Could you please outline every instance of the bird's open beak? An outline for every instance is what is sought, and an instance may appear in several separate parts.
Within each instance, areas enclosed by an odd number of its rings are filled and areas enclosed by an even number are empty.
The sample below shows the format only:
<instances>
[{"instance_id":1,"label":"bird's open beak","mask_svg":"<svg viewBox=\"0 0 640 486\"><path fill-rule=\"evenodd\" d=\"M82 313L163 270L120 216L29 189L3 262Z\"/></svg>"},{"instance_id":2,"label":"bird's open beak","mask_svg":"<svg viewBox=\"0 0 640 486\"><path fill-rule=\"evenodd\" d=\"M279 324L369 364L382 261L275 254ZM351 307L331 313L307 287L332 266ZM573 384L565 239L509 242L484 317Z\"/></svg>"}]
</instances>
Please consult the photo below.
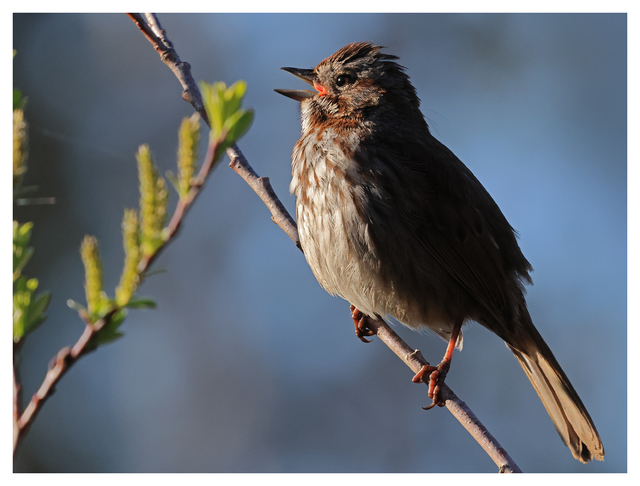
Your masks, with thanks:
<instances>
[{"instance_id":1,"label":"bird's open beak","mask_svg":"<svg viewBox=\"0 0 640 486\"><path fill-rule=\"evenodd\" d=\"M317 81L317 77L315 73L312 69L302 69L287 67L280 68L281 69L292 74L315 87ZM276 92L300 102L301 102L318 94L318 92L309 90L299 90L279 89L275 89Z\"/></svg>"}]
</instances>

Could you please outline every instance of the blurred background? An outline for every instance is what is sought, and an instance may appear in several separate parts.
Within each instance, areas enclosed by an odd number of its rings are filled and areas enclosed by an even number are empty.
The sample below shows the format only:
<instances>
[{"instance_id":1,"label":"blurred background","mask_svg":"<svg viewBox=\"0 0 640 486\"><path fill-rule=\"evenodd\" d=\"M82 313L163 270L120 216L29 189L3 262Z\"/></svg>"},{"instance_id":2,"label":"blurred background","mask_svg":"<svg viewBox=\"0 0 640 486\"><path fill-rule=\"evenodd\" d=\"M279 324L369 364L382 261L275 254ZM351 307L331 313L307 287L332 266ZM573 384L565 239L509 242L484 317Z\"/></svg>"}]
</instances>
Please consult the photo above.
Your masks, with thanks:
<instances>
[{"instance_id":1,"label":"blurred background","mask_svg":"<svg viewBox=\"0 0 640 486\"><path fill-rule=\"evenodd\" d=\"M422 109L433 131L477 175L521 235L521 249L535 268L527 299L534 320L585 403L598 428L606 450L606 461L582 465L571 457L516 360L497 337L475 323L466 328L464 352L456 352L447 383L466 402L525 472L623 472L627 470L626 213L627 20L625 15L531 14L501 15L425 14L192 14L159 16L181 59L190 63L195 80L248 81L245 105L255 109L255 122L239 145L257 173L267 177L292 215L295 202L288 192L291 150L300 133L298 103L274 93L273 89L306 87L279 66L311 67L351 41L372 40L400 57L422 101ZM149 277L137 293L157 300L157 310L131 311L122 328L126 336L84 358L67 373L35 422L14 461L14 471L79 472L496 472L496 466L446 409L422 411L429 402L426 387L411 384L412 372L379 341L365 345L355 337L347 303L323 292L302 256L251 189L228 167L226 158L212 175L181 231L152 268L167 270ZM65 303L68 298L84 303L83 270L78 250L85 233L100 239L106 287L112 295L121 273L123 254L120 227L123 209L138 205L136 149L148 142L161 173L175 169L178 125L194 111L181 97L181 85L126 15L25 14L13 16L14 85L29 97L26 114L31 129L26 184L39 186L38 196L54 196L56 205L14 208L14 219L34 222L32 243L37 251L25 271L54 293L46 321L24 344L21 369L26 401L37 389L54 354L80 336L84 324ZM396 331L431 362L439 362L447 344L439 338L395 326Z\"/></svg>"}]
</instances>

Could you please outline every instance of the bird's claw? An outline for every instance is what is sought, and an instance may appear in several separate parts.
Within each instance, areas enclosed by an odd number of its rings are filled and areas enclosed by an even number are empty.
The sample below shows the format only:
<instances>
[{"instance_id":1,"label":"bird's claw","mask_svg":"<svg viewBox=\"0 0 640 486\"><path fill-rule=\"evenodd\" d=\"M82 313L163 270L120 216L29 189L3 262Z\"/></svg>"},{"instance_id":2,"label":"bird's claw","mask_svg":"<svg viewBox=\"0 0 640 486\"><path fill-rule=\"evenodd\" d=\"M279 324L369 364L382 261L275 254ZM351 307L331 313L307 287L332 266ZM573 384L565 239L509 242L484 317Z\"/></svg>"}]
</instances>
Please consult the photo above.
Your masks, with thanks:
<instances>
[{"instance_id":1,"label":"bird's claw","mask_svg":"<svg viewBox=\"0 0 640 486\"><path fill-rule=\"evenodd\" d=\"M433 401L428 407L421 407L425 410L429 410L436 406L442 407L445 405L445 401L441 395L441 385L443 384L449 368L450 362L446 360L444 360L436 367L426 364L421 369L411 380L415 383L419 383L424 382L424 376L429 374L429 390L428 395Z\"/></svg>"},{"instance_id":2,"label":"bird's claw","mask_svg":"<svg viewBox=\"0 0 640 486\"><path fill-rule=\"evenodd\" d=\"M366 343L370 343L371 341L364 338L364 336L372 336L376 334L375 332L370 329L366 326L366 318L367 316L360 311L352 304L350 307L351 312L351 316L354 322L356 335L361 341Z\"/></svg>"}]
</instances>

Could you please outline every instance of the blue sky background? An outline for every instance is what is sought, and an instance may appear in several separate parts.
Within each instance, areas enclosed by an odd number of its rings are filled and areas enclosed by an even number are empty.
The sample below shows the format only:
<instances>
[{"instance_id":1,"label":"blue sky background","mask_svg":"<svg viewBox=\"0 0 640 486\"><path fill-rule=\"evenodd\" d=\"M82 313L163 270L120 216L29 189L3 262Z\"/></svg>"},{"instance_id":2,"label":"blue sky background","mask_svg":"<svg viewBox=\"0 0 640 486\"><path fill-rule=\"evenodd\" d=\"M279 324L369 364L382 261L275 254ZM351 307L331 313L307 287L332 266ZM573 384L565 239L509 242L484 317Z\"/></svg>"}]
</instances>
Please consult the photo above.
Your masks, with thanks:
<instances>
[{"instance_id":1,"label":"blue sky background","mask_svg":"<svg viewBox=\"0 0 640 486\"><path fill-rule=\"evenodd\" d=\"M295 201L288 193L291 150L300 133L298 104L273 92L273 88L305 88L279 66L311 67L351 41L372 40L400 57L422 101L422 108L435 136L453 150L489 190L521 237L520 245L535 269L527 297L532 317L590 411L607 450L605 463L579 464L565 447L516 360L497 337L475 323L465 329L465 351L455 353L447 384L469 405L525 472L625 472L627 467L627 310L627 188L626 16L611 14L200 14L159 16L181 59L190 62L196 80L248 81L247 106L255 109L255 123L239 144L254 169L269 180L292 215ZM495 472L495 465L445 409L426 411L426 387L411 384L411 372L378 340L366 346L354 337L348 302L327 295L316 282L301 253L271 220L262 202L224 161L215 171L175 240L153 267L167 271L148 278L138 293L156 299L156 311L132 311L123 326L124 338L82 359L64 378L36 420L15 461L15 471L114 472ZM137 207L137 172L134 155L139 145L148 142L161 172L174 169L178 125L193 109L181 99L180 84L126 15L14 15L14 85L29 97L26 114L30 124L29 170L26 183L39 186L38 195L56 197L56 205L15 208L14 218L35 223L32 241L37 251L25 271L54 293L46 323L26 341L21 357L26 398L36 390L55 352L77 340L84 324L65 303L68 298L84 303L83 272L78 250L85 233L99 238L107 290L116 287L123 259L120 224L124 207ZM431 362L438 362L447 346L440 338L395 327L396 331Z\"/></svg>"}]
</instances>

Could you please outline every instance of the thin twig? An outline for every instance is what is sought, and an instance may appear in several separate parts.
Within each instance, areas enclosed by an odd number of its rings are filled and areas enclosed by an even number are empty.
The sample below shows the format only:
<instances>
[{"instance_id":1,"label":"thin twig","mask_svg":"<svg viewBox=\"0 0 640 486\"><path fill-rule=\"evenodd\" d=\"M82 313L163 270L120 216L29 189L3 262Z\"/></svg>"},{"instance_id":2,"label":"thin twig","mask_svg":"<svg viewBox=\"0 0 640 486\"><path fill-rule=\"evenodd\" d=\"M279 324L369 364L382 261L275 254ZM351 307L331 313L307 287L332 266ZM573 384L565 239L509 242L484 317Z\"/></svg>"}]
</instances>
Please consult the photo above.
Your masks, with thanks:
<instances>
[{"instance_id":1,"label":"thin twig","mask_svg":"<svg viewBox=\"0 0 640 486\"><path fill-rule=\"evenodd\" d=\"M183 88L182 96L184 100L190 103L208 125L209 123L200 92L195 81L191 75L191 67L189 63L181 61L171 43L166 37L166 33L161 27L154 14L147 14L148 19L151 15L153 28L146 22L144 17L138 13L127 13L127 14L150 42L159 54L161 59L171 70L180 82ZM159 31L159 36L154 32L154 28Z\"/></svg>"},{"instance_id":2,"label":"thin twig","mask_svg":"<svg viewBox=\"0 0 640 486\"><path fill-rule=\"evenodd\" d=\"M19 424L21 403L22 401L22 388L19 373L19 366L18 362L19 350L23 341L22 339L18 343L14 343L13 356L13 439L14 449L15 451L20 435L20 428Z\"/></svg>"},{"instance_id":3,"label":"thin twig","mask_svg":"<svg viewBox=\"0 0 640 486\"><path fill-rule=\"evenodd\" d=\"M287 234L300 250L302 249L299 241L297 227L295 222L275 193L267 177L259 177L244 156L238 147L235 144L227 149L227 153L231 160L229 165L236 173L242 177L261 199L270 211L272 215L271 219Z\"/></svg>"},{"instance_id":4,"label":"thin twig","mask_svg":"<svg viewBox=\"0 0 640 486\"><path fill-rule=\"evenodd\" d=\"M229 166L244 179L263 201L272 214L272 219L292 240L302 252L295 222L273 190L267 178L258 176L246 159L236 144L226 149L231 161ZM441 386L441 394L447 408L483 448L499 468L499 473L522 472L519 468L497 441L482 424L464 402L457 397L447 385ZM184 70L176 69L165 59L170 56L162 54L165 49L171 51L179 63L179 59L173 48L168 48L152 31L139 14L128 14L161 55L162 60L170 67L184 88L189 86L189 95L185 96L187 89L183 92L183 99L190 102L202 116L200 106L204 112L199 91L189 69ZM415 372L419 371L426 362L419 351L413 351L384 321L368 318L368 327ZM166 43L171 44L166 38L166 32L162 30ZM193 102L194 98L200 100L200 105ZM210 125L206 116L202 119ZM149 36L148 31L152 34L154 40ZM159 25L154 15L155 22ZM161 44L165 47L157 47Z\"/></svg>"},{"instance_id":5,"label":"thin twig","mask_svg":"<svg viewBox=\"0 0 640 486\"><path fill-rule=\"evenodd\" d=\"M164 45L173 50L173 45L166 35L166 31L162 28L156 14L154 13L145 13L145 18L149 26L154 33L160 38Z\"/></svg>"},{"instance_id":6,"label":"thin twig","mask_svg":"<svg viewBox=\"0 0 640 486\"><path fill-rule=\"evenodd\" d=\"M17 429L14 429L14 455L21 440L24 436L35 419L37 415L48 398L54 393L56 385L73 364L92 349L87 347L93 337L110 322L114 314L120 309L114 308L99 320L92 324L89 321L86 325L83 333L75 344L71 348L65 347L60 350L52 362L48 371L39 389L32 397L29 403L16 422Z\"/></svg>"}]
</instances>

